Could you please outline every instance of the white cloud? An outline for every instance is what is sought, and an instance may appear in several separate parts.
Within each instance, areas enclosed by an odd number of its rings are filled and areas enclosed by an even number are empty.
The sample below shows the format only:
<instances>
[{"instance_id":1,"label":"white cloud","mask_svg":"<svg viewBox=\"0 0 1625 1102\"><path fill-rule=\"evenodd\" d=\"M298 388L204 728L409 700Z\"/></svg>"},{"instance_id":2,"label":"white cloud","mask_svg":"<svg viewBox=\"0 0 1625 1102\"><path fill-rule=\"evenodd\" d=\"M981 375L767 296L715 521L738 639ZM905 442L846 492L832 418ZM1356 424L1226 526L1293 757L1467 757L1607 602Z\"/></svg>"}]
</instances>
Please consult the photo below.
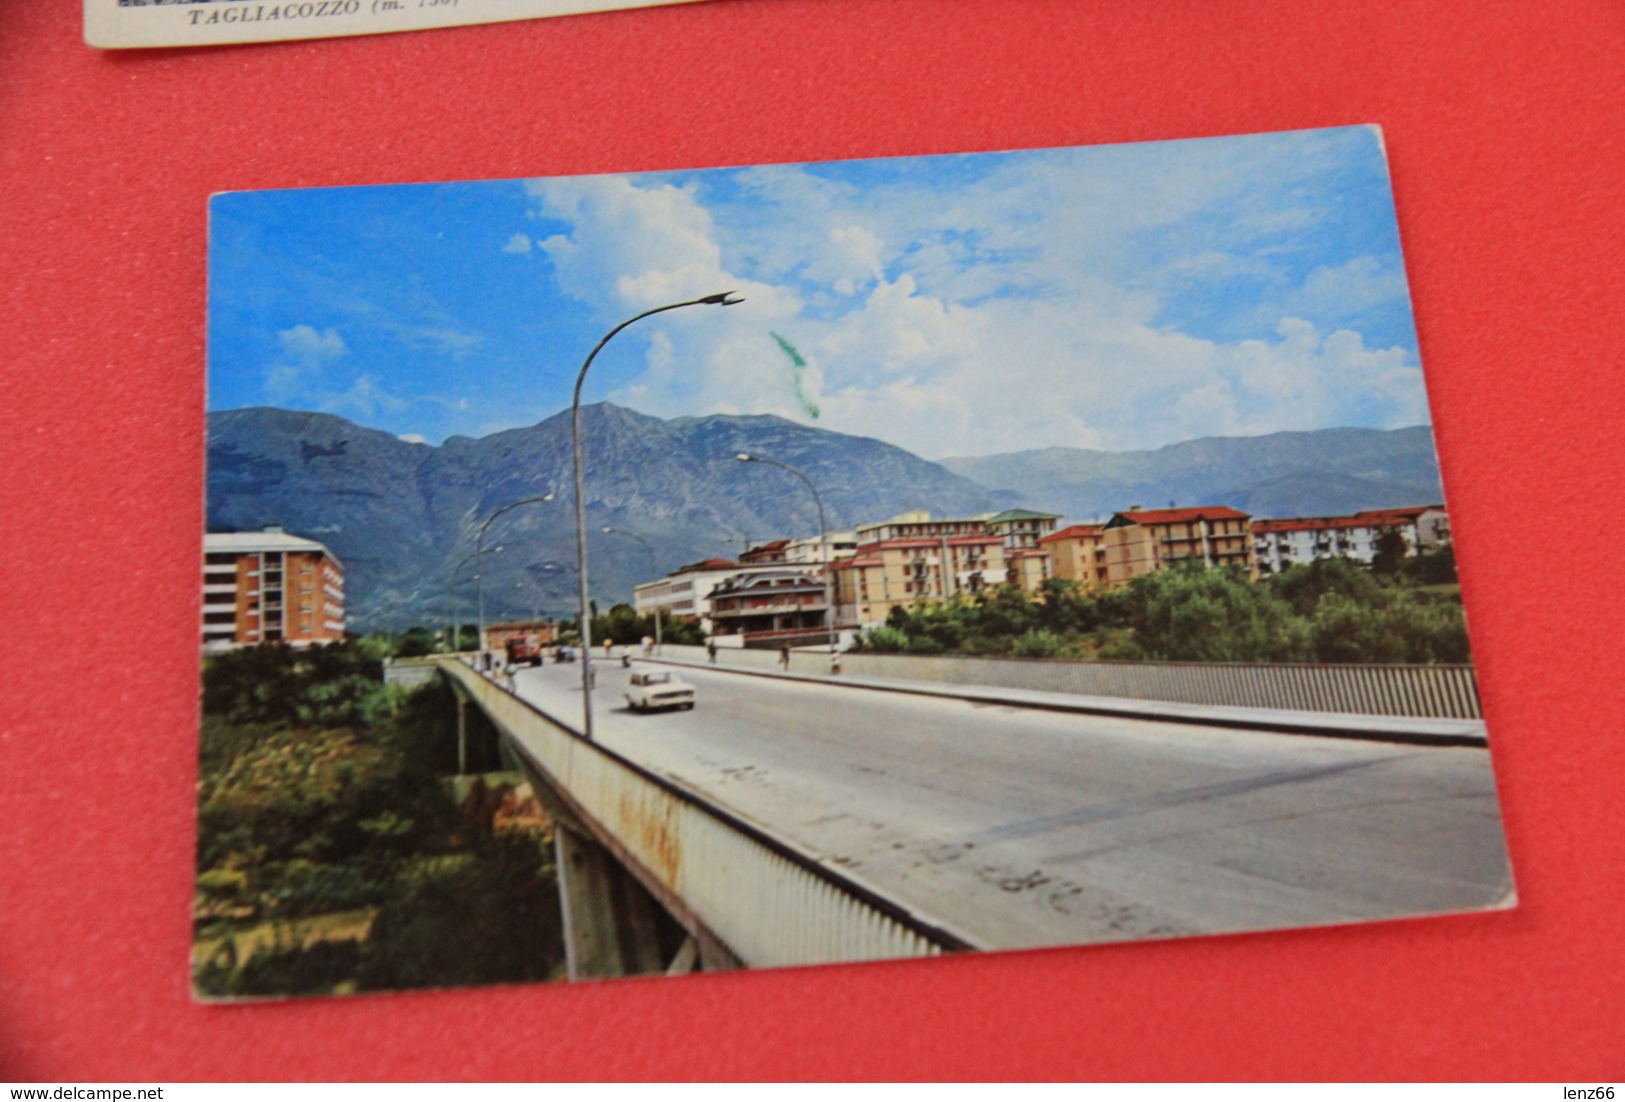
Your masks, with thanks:
<instances>
[{"instance_id":1,"label":"white cloud","mask_svg":"<svg viewBox=\"0 0 1625 1102\"><path fill-rule=\"evenodd\" d=\"M264 387L266 396L275 404L298 398L310 387L319 383L325 370L348 353L348 347L336 330L329 328L321 332L308 325L300 324L277 333L280 355L267 369Z\"/></svg>"},{"instance_id":2,"label":"white cloud","mask_svg":"<svg viewBox=\"0 0 1625 1102\"><path fill-rule=\"evenodd\" d=\"M528 235L521 233L515 233L507 241L502 248L503 252L513 254L525 254L530 252L532 248L532 240Z\"/></svg>"},{"instance_id":3,"label":"white cloud","mask_svg":"<svg viewBox=\"0 0 1625 1102\"><path fill-rule=\"evenodd\" d=\"M1404 273L1396 262L1367 255L1355 257L1345 264L1333 267L1321 266L1311 272L1300 287L1286 298L1282 305L1287 312L1331 322L1358 319L1374 308L1407 299L1408 291Z\"/></svg>"},{"instance_id":4,"label":"white cloud","mask_svg":"<svg viewBox=\"0 0 1625 1102\"><path fill-rule=\"evenodd\" d=\"M428 444L427 438L421 434L415 433L406 433L397 435L397 439L412 444Z\"/></svg>"},{"instance_id":5,"label":"white cloud","mask_svg":"<svg viewBox=\"0 0 1625 1102\"><path fill-rule=\"evenodd\" d=\"M339 333L331 328L319 331L312 326L301 324L278 333L280 355L266 370L264 393L272 404L311 409L370 420L382 412L399 412L410 404L389 391L372 375L361 373L342 386L342 361L349 355L349 349Z\"/></svg>"},{"instance_id":6,"label":"white cloud","mask_svg":"<svg viewBox=\"0 0 1625 1102\"><path fill-rule=\"evenodd\" d=\"M1315 190L1257 195L1260 178L1300 181L1323 168L1324 144L1312 136L1292 146L1203 143L1180 172L1169 172L1166 154L1126 146L1104 166L1069 150L1012 160L945 189L912 182L858 191L803 167L762 167L732 174L735 196L724 202L707 195L706 184L605 177L530 182L538 216L566 221L571 229L537 244L553 262L561 288L616 322L638 309L733 288L747 303L726 311L686 310L643 323L646 357L643 374L608 397L658 416L737 411L774 413L805 421L791 364L768 334L778 331L806 357L799 385L826 428L886 439L930 458L1063 445L1114 448L1153 447L1194 436L1256 433L1354 423L1393 426L1428 420L1419 367L1404 348L1371 348L1330 309L1362 310L1405 293L1397 264L1366 257L1314 270L1283 308L1258 319L1269 338L1219 342L1158 325L1160 285L1199 279L1265 278L1276 270L1266 254L1295 247L1291 234L1317 218ZM1220 201L1228 206L1201 225L1205 238L1184 242L1187 219ZM1180 245L1153 265L1140 254L1145 239Z\"/></svg>"}]
</instances>

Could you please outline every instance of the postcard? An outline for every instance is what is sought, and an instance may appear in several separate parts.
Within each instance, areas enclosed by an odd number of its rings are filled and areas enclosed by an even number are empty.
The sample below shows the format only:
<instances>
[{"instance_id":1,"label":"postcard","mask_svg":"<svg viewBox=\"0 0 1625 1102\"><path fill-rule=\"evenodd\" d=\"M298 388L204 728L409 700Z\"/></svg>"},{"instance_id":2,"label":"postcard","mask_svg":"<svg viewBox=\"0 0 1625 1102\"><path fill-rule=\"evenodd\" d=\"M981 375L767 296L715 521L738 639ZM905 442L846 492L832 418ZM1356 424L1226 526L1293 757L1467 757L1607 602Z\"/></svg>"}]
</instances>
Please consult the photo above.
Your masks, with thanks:
<instances>
[{"instance_id":1,"label":"postcard","mask_svg":"<svg viewBox=\"0 0 1625 1102\"><path fill-rule=\"evenodd\" d=\"M1357 127L1152 143L566 178L224 193L210 203L206 529L201 576L202 714L193 986L200 999L233 999L791 966L1300 928L1512 907L1514 895L1380 132Z\"/></svg>"},{"instance_id":2,"label":"postcard","mask_svg":"<svg viewBox=\"0 0 1625 1102\"><path fill-rule=\"evenodd\" d=\"M490 23L690 2L695 0L285 0L84 0L85 42L91 46L108 49L213 45L348 36Z\"/></svg>"}]
</instances>

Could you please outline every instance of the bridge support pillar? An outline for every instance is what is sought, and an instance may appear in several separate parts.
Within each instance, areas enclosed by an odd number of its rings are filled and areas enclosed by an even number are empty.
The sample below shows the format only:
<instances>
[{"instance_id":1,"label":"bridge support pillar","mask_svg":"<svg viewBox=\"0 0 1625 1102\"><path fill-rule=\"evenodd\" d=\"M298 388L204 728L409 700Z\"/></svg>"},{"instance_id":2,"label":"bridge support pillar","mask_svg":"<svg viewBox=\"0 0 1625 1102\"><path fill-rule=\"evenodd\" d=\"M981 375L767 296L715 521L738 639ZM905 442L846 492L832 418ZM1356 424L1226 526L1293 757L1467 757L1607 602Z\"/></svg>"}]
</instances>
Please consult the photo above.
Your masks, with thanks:
<instances>
[{"instance_id":1,"label":"bridge support pillar","mask_svg":"<svg viewBox=\"0 0 1625 1102\"><path fill-rule=\"evenodd\" d=\"M555 854L559 880L568 973L571 980L660 973L665 970L658 947L659 939L653 902L642 887L599 843L561 823L555 825Z\"/></svg>"},{"instance_id":2,"label":"bridge support pillar","mask_svg":"<svg viewBox=\"0 0 1625 1102\"><path fill-rule=\"evenodd\" d=\"M461 776L467 774L467 711L469 703L465 695L460 692L455 692L457 712L457 774Z\"/></svg>"}]
</instances>

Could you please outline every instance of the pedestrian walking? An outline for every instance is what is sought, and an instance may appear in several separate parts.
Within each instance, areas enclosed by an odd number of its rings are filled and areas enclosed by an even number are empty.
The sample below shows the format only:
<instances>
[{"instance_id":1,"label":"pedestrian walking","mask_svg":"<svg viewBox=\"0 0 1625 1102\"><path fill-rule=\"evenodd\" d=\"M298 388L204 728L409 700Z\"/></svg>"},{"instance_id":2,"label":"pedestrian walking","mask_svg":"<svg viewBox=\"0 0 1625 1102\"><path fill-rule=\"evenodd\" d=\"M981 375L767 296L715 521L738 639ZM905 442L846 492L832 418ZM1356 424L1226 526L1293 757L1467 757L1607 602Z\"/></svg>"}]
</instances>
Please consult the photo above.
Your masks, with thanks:
<instances>
[{"instance_id":1,"label":"pedestrian walking","mask_svg":"<svg viewBox=\"0 0 1625 1102\"><path fill-rule=\"evenodd\" d=\"M787 673L789 668L791 653L788 643L782 643L779 652L779 660L782 670Z\"/></svg>"},{"instance_id":2,"label":"pedestrian walking","mask_svg":"<svg viewBox=\"0 0 1625 1102\"><path fill-rule=\"evenodd\" d=\"M708 639L707 644L707 652L709 663L713 665L717 664L717 647L714 639Z\"/></svg>"}]
</instances>

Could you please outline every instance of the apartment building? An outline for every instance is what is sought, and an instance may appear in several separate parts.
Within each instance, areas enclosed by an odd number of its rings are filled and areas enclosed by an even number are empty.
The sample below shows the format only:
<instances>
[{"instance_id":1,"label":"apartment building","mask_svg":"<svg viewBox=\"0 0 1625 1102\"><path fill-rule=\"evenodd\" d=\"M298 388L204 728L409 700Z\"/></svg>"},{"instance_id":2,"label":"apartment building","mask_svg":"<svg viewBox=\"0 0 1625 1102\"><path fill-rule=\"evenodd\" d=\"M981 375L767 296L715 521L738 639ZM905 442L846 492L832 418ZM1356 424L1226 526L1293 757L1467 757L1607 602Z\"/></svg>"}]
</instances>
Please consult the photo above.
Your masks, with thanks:
<instances>
[{"instance_id":1,"label":"apartment building","mask_svg":"<svg viewBox=\"0 0 1625 1102\"><path fill-rule=\"evenodd\" d=\"M854 532L848 530L828 533L824 540L817 535L790 539L779 539L751 547L738 558L741 565L787 564L799 566L820 564L823 560L826 539L831 560L855 555L857 545Z\"/></svg>"},{"instance_id":2,"label":"apartment building","mask_svg":"<svg viewBox=\"0 0 1625 1102\"><path fill-rule=\"evenodd\" d=\"M1004 583L1009 571L1001 538L986 533L928 538L892 539L859 545L855 557L836 561L832 566L838 628L868 628L884 622L893 606L905 609L975 592Z\"/></svg>"},{"instance_id":3,"label":"apartment building","mask_svg":"<svg viewBox=\"0 0 1625 1102\"><path fill-rule=\"evenodd\" d=\"M744 564L721 558L714 558L682 566L665 577L634 586L634 606L639 615L650 615L661 609L668 616L698 620L703 631L710 635L715 629L712 613L711 595L720 584L737 575L759 573L784 569L782 562Z\"/></svg>"},{"instance_id":4,"label":"apartment building","mask_svg":"<svg viewBox=\"0 0 1625 1102\"><path fill-rule=\"evenodd\" d=\"M715 587L709 597L714 633L719 636L739 636L742 644L798 641L816 637L821 639L827 631L828 592L824 580L814 572L781 569L756 573L734 575Z\"/></svg>"},{"instance_id":5,"label":"apartment building","mask_svg":"<svg viewBox=\"0 0 1625 1102\"><path fill-rule=\"evenodd\" d=\"M1074 581L1088 589L1103 588L1107 583L1106 554L1104 540L1105 526L1101 524L1074 525L1042 537L1040 544L1049 552L1052 577Z\"/></svg>"},{"instance_id":6,"label":"apartment building","mask_svg":"<svg viewBox=\"0 0 1625 1102\"><path fill-rule=\"evenodd\" d=\"M1334 557L1370 564L1375 558L1378 538L1385 532L1395 531L1404 539L1407 555L1449 543L1448 517L1442 506L1418 506L1392 509L1367 510L1347 516L1273 519L1253 522L1251 526L1254 554L1260 574L1278 573L1289 566Z\"/></svg>"},{"instance_id":7,"label":"apartment building","mask_svg":"<svg viewBox=\"0 0 1625 1102\"><path fill-rule=\"evenodd\" d=\"M787 539L778 539L751 546L739 556L739 564L746 565L782 564L785 560L787 548L791 541Z\"/></svg>"},{"instance_id":8,"label":"apartment building","mask_svg":"<svg viewBox=\"0 0 1625 1102\"><path fill-rule=\"evenodd\" d=\"M1107 585L1124 584L1138 576L1186 562L1199 562L1209 567L1239 566L1256 575L1249 515L1223 505L1154 510L1132 509L1116 513L1105 523L1102 540Z\"/></svg>"},{"instance_id":9,"label":"apartment building","mask_svg":"<svg viewBox=\"0 0 1625 1102\"><path fill-rule=\"evenodd\" d=\"M1430 505L1368 510L1354 514L1355 518L1380 518L1383 522L1398 527L1414 549L1433 549L1451 542L1448 514L1442 504Z\"/></svg>"},{"instance_id":10,"label":"apartment building","mask_svg":"<svg viewBox=\"0 0 1625 1102\"><path fill-rule=\"evenodd\" d=\"M1005 577L987 579L988 584L1009 583L1033 594L1050 575L1049 553L1042 543L1043 537L1054 531L1058 515L1022 510L1008 510L1000 513L966 518L932 519L927 511L912 511L886 520L858 526L854 533L859 549L885 543L912 540L944 540L993 537L1000 541L1005 568Z\"/></svg>"},{"instance_id":11,"label":"apartment building","mask_svg":"<svg viewBox=\"0 0 1625 1102\"><path fill-rule=\"evenodd\" d=\"M822 563L825 555L824 541L815 535L787 540L783 555L783 562L790 565L817 565ZM854 531L847 530L827 533L828 556L832 560L852 557L856 552L857 545Z\"/></svg>"},{"instance_id":12,"label":"apartment building","mask_svg":"<svg viewBox=\"0 0 1625 1102\"><path fill-rule=\"evenodd\" d=\"M1007 582L1030 594L1036 592L1052 572L1050 553L1042 540L1054 532L1059 515L1023 510L1007 510L981 518L988 532L1001 539L1007 566Z\"/></svg>"},{"instance_id":13,"label":"apartment building","mask_svg":"<svg viewBox=\"0 0 1625 1102\"><path fill-rule=\"evenodd\" d=\"M343 564L321 543L286 533L279 525L256 532L206 534L204 541L203 597L201 640L205 652L269 643L282 643L297 647L343 640L345 625Z\"/></svg>"},{"instance_id":14,"label":"apartment building","mask_svg":"<svg viewBox=\"0 0 1625 1102\"><path fill-rule=\"evenodd\" d=\"M903 540L940 539L946 537L982 537L988 534L985 518L940 519L933 520L929 512L916 510L904 513L890 519L856 526L854 534L858 549L884 542Z\"/></svg>"}]
</instances>

